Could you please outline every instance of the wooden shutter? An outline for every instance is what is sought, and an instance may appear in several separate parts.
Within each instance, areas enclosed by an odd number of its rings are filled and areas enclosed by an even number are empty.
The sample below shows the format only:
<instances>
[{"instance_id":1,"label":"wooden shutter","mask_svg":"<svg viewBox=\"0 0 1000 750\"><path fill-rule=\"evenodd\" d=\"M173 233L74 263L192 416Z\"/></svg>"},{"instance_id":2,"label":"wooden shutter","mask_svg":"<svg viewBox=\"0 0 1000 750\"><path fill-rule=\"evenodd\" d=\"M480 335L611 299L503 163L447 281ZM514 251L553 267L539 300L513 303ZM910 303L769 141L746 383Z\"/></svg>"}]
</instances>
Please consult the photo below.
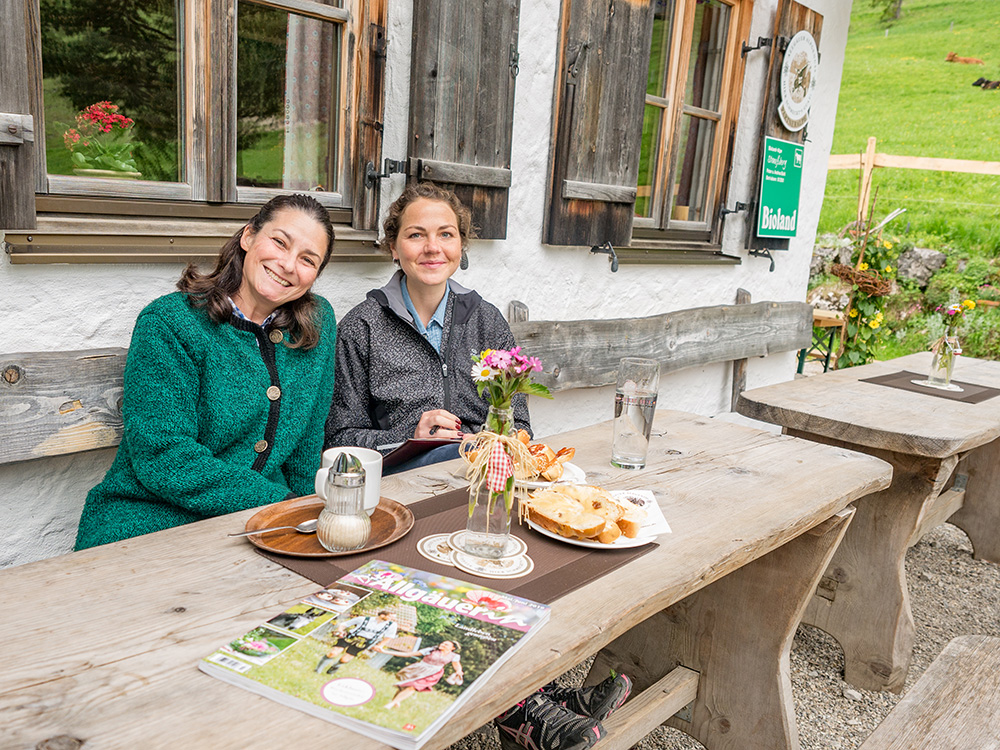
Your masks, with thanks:
<instances>
[{"instance_id":1,"label":"wooden shutter","mask_svg":"<svg viewBox=\"0 0 1000 750\"><path fill-rule=\"evenodd\" d=\"M35 195L36 177L34 169L35 133L29 107L28 39L37 40L37 33L29 34L26 11L26 0L3 0L0 4L0 26L2 37L0 41L0 229L35 229Z\"/></svg>"},{"instance_id":2,"label":"wooden shutter","mask_svg":"<svg viewBox=\"0 0 1000 750\"><path fill-rule=\"evenodd\" d=\"M387 0L364 0L360 5L352 35L356 45L353 51L355 81L352 90L354 119L352 161L354 165L352 226L357 229L376 229L378 216L379 179L370 185L366 180L366 164L371 163L377 172L381 170L384 102L384 90L387 38L386 34Z\"/></svg>"},{"instance_id":3,"label":"wooden shutter","mask_svg":"<svg viewBox=\"0 0 1000 750\"><path fill-rule=\"evenodd\" d=\"M451 187L470 209L480 237L487 239L506 238L508 191L511 181L511 142L517 51L519 0L414 0L408 171L409 179L439 182Z\"/></svg>"},{"instance_id":4,"label":"wooden shutter","mask_svg":"<svg viewBox=\"0 0 1000 750\"><path fill-rule=\"evenodd\" d=\"M763 238L756 235L757 220L764 138L770 136L803 144L807 138L808 125L802 130L793 133L784 127L778 114L778 106L780 102L780 71L784 56L784 50L789 40L800 30L810 31L819 47L823 19L820 14L792 0L779 0L776 16L768 70L767 84L760 135L757 146L757 156L752 162L755 166L752 188L749 198L750 208L745 215L747 243L747 249L788 250L790 240L786 238Z\"/></svg>"},{"instance_id":5,"label":"wooden shutter","mask_svg":"<svg viewBox=\"0 0 1000 750\"><path fill-rule=\"evenodd\" d=\"M653 3L644 2L609 2L605 0L563 0L553 126L553 143L543 235L546 243L556 245L595 245L609 241L616 246L630 243L640 156L644 100L652 35Z\"/></svg>"}]
</instances>

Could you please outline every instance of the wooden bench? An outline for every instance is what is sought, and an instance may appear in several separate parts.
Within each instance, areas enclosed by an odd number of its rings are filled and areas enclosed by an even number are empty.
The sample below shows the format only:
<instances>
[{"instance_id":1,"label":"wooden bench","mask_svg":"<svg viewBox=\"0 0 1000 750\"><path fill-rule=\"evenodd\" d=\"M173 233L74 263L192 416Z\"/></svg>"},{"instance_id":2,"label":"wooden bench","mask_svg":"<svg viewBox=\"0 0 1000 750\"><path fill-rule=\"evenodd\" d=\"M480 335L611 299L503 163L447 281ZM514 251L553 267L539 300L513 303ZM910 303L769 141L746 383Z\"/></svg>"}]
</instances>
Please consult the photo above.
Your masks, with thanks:
<instances>
[{"instance_id":1,"label":"wooden bench","mask_svg":"<svg viewBox=\"0 0 1000 750\"><path fill-rule=\"evenodd\" d=\"M547 369L537 379L554 391L614 385L620 357L639 356L660 360L662 373L720 362L734 362L732 403L745 387L746 358L801 349L811 341L812 309L805 302L750 302L750 294L740 289L736 304L686 309L643 318L563 321L527 321L527 306L512 301L509 314L515 338L528 354L541 358ZM0 464L118 446L123 429L121 413L123 372L127 351L123 347L63 352L0 354Z\"/></svg>"},{"instance_id":2,"label":"wooden bench","mask_svg":"<svg viewBox=\"0 0 1000 750\"><path fill-rule=\"evenodd\" d=\"M980 635L969 635L956 638L950 642L872 734L862 745L860 750L997 750L1000 746L1000 638Z\"/></svg>"},{"instance_id":3,"label":"wooden bench","mask_svg":"<svg viewBox=\"0 0 1000 750\"><path fill-rule=\"evenodd\" d=\"M745 387L747 359L779 352L798 351L810 344L812 333L813 310L808 304L797 302L751 302L749 293L742 289L737 292L737 304L685 309L643 318L559 321L529 321L527 305L512 301L508 315L515 338L526 353L541 359L546 370L535 378L554 392L571 389L615 385L619 360L623 357L643 357L659 360L661 375L687 368L733 361L732 407Z\"/></svg>"},{"instance_id":4,"label":"wooden bench","mask_svg":"<svg viewBox=\"0 0 1000 750\"><path fill-rule=\"evenodd\" d=\"M0 354L0 446L0 464L118 446L123 428L121 413L123 373L127 350L119 347L77 351Z\"/></svg>"}]
</instances>

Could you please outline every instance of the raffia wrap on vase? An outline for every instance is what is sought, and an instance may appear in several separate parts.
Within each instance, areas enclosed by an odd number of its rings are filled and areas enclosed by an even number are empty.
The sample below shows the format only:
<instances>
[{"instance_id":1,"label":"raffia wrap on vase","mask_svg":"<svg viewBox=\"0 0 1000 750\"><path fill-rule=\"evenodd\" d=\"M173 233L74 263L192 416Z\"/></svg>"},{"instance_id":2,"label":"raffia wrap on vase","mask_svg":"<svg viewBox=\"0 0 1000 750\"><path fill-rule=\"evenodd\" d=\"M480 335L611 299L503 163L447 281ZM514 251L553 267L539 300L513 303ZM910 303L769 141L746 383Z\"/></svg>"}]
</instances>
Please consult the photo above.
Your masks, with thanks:
<instances>
[{"instance_id":1,"label":"raffia wrap on vase","mask_svg":"<svg viewBox=\"0 0 1000 750\"><path fill-rule=\"evenodd\" d=\"M469 515L471 516L480 490L484 486L491 494L491 501L494 494L504 493L506 513L511 513L514 498L524 503L528 498L527 488L515 482L510 492L506 492L509 478L526 479L535 474L535 463L526 445L514 436L502 435L492 432L484 431L473 435L466 436L460 446L460 452L467 462L466 478L470 481L470 502Z\"/></svg>"},{"instance_id":2,"label":"raffia wrap on vase","mask_svg":"<svg viewBox=\"0 0 1000 750\"><path fill-rule=\"evenodd\" d=\"M509 552L511 513L516 496L523 506L527 500L527 489L514 478L525 478L533 473L534 463L525 445L513 435L504 435L485 430L464 440L461 447L462 454L469 463L466 475L470 482L468 519L463 544L466 553L482 558L495 559L506 556Z\"/></svg>"}]
</instances>

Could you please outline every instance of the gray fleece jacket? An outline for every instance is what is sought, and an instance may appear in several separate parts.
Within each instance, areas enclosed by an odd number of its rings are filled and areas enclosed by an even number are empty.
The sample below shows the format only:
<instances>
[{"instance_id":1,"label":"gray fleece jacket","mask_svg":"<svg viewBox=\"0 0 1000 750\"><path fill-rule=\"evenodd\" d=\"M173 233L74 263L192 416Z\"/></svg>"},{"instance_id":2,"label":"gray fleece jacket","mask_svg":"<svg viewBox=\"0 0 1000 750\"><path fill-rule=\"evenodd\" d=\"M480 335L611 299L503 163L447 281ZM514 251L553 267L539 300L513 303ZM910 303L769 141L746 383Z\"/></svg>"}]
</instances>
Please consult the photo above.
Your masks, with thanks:
<instances>
[{"instance_id":1,"label":"gray fleece jacket","mask_svg":"<svg viewBox=\"0 0 1000 750\"><path fill-rule=\"evenodd\" d=\"M389 447L412 437L422 412L442 408L460 417L464 432L477 432L484 424L489 405L478 394L471 375L472 355L488 348L509 349L515 345L513 334L498 309L451 279L440 355L418 331L403 301L401 287L402 271L397 271L386 286L372 291L338 323L333 403L326 427L326 446L355 446L373 448L387 454ZM526 398L519 394L513 398L515 425L531 432Z\"/></svg>"}]
</instances>

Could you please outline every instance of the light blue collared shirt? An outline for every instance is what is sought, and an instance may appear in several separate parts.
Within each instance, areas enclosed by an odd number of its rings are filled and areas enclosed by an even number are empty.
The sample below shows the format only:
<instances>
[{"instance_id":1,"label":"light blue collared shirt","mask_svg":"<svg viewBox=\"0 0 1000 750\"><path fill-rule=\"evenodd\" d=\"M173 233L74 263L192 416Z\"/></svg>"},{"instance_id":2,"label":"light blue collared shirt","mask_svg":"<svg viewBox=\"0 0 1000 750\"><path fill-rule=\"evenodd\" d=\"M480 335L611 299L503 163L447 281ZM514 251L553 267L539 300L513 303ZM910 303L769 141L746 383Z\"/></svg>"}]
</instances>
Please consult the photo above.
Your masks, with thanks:
<instances>
[{"instance_id":1,"label":"light blue collared shirt","mask_svg":"<svg viewBox=\"0 0 1000 750\"><path fill-rule=\"evenodd\" d=\"M450 289L446 283L444 295L426 328L416 311L407 289L405 275L401 280L400 285L404 304L411 315L418 331L434 348L440 354L442 345L445 316Z\"/></svg>"},{"instance_id":2,"label":"light blue collared shirt","mask_svg":"<svg viewBox=\"0 0 1000 750\"><path fill-rule=\"evenodd\" d=\"M229 301L230 301L235 315L240 318L247 321L252 322L239 308L233 299L230 296ZM276 315L277 311L276 309L259 325L263 328L266 328Z\"/></svg>"}]
</instances>

